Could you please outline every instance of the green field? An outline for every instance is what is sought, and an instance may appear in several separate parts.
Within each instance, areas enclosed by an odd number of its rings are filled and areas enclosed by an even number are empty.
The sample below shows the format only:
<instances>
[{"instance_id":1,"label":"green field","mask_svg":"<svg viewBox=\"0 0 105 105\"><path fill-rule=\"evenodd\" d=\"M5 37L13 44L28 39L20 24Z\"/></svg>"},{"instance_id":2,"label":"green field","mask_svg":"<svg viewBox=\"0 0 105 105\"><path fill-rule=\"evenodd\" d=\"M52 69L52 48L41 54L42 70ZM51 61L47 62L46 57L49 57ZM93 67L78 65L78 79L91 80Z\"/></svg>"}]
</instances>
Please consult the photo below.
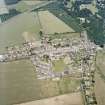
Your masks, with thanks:
<instances>
[{"instance_id":1,"label":"green field","mask_svg":"<svg viewBox=\"0 0 105 105\"><path fill-rule=\"evenodd\" d=\"M0 52L2 52L6 49L3 49L7 46L15 45L19 45L23 42L25 41L22 35L25 31L30 32L35 34L32 35L34 35L36 39L40 36L38 36L40 28L37 18L37 17L35 13L23 13L25 14L21 14L13 18L12 18L4 23L4 24L0 26Z\"/></svg>"},{"instance_id":2,"label":"green field","mask_svg":"<svg viewBox=\"0 0 105 105\"><path fill-rule=\"evenodd\" d=\"M29 8L29 7L24 1L20 1L16 6L17 7L15 7L17 11L22 12L24 12L28 10Z\"/></svg>"},{"instance_id":3,"label":"green field","mask_svg":"<svg viewBox=\"0 0 105 105\"><path fill-rule=\"evenodd\" d=\"M24 61L18 61L5 64L0 64L0 98L0 104L3 105L10 105L16 103L21 103L34 100L50 97L66 93L74 92L78 87L80 83L80 80L77 80L73 78L67 77L63 78L59 81L45 80L38 80L36 77L35 69L31 63L29 62L31 61L26 61L22 60Z\"/></svg>"},{"instance_id":4,"label":"green field","mask_svg":"<svg viewBox=\"0 0 105 105\"><path fill-rule=\"evenodd\" d=\"M105 105L105 94L102 93L105 93L105 51L99 51L97 54L97 58L96 62L97 60L96 65L96 69L95 82L96 80L95 86L96 100L97 98L98 105Z\"/></svg>"}]
</instances>

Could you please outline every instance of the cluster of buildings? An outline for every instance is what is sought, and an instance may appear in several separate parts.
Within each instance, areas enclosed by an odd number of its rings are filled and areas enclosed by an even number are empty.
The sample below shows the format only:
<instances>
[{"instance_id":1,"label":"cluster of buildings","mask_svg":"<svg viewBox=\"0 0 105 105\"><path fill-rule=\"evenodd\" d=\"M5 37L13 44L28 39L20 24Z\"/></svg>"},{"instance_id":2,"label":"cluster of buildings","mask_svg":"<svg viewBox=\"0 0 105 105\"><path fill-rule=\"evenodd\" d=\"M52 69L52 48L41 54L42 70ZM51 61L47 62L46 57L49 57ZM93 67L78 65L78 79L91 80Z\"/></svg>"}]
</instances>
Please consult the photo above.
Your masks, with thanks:
<instances>
[{"instance_id":1,"label":"cluster of buildings","mask_svg":"<svg viewBox=\"0 0 105 105\"><path fill-rule=\"evenodd\" d=\"M95 55L94 55L92 56L91 56L90 60L85 61L85 59L82 63L83 67L82 65L83 69L82 67L83 70L82 77L81 89L83 93L84 97L83 95L85 102L85 104L88 105L97 105L97 103L94 90L94 86L95 82L94 78L95 68L95 58L96 60Z\"/></svg>"}]
</instances>

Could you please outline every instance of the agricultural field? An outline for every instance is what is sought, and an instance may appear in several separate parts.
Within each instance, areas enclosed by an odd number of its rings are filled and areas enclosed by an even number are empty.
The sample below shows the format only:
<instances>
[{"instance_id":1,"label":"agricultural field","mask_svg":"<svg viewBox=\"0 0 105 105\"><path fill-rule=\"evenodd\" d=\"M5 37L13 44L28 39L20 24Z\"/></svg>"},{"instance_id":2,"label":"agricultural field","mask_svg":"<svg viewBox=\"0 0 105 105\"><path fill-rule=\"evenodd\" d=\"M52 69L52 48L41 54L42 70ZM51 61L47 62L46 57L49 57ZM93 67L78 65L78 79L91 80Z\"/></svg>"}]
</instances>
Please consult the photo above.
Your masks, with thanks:
<instances>
[{"instance_id":1,"label":"agricultural field","mask_svg":"<svg viewBox=\"0 0 105 105\"><path fill-rule=\"evenodd\" d=\"M66 12L66 11L61 8L60 9L59 1L58 3L54 3L50 4L42 9L47 10L49 11L53 14L58 18L61 20L70 27L76 32L81 32L82 28L80 24L78 24L78 20L74 19L76 18L71 17L71 15Z\"/></svg>"},{"instance_id":2,"label":"agricultural field","mask_svg":"<svg viewBox=\"0 0 105 105\"><path fill-rule=\"evenodd\" d=\"M96 80L95 87L95 92L98 105L105 105L105 93L104 95L105 91L105 80L102 79L100 74L99 73L98 71L95 76L95 82Z\"/></svg>"},{"instance_id":3,"label":"agricultural field","mask_svg":"<svg viewBox=\"0 0 105 105\"><path fill-rule=\"evenodd\" d=\"M25 12L29 10L32 6L39 5L39 4L45 2L43 1L42 1L38 0L40 1L36 0L29 0L31 1L27 0L22 0L18 2L14 7L14 9L15 9L20 12Z\"/></svg>"},{"instance_id":4,"label":"agricultural field","mask_svg":"<svg viewBox=\"0 0 105 105\"><path fill-rule=\"evenodd\" d=\"M31 101L45 98L59 95L67 93L71 93L77 91L78 91L79 86L80 84L80 80L74 78L68 77L66 77L59 80L61 81L44 80L38 80L36 76L35 69L31 63L29 62L31 61L26 61L22 60L24 61L18 61L10 63L4 64L0 64L0 69L1 67L0 74L0 104L3 105L8 105L21 103Z\"/></svg>"},{"instance_id":5,"label":"agricultural field","mask_svg":"<svg viewBox=\"0 0 105 105\"><path fill-rule=\"evenodd\" d=\"M40 22L43 30L46 34L53 34L59 32L57 33L70 32L74 32L74 30L70 27L67 25L62 21L51 13L52 12L46 11L41 11L38 13Z\"/></svg>"},{"instance_id":6,"label":"agricultural field","mask_svg":"<svg viewBox=\"0 0 105 105\"><path fill-rule=\"evenodd\" d=\"M35 13L23 13L25 14L21 14L17 16L12 18L5 22L1 25L0 26L0 52L4 52L5 48L5 47L13 45L19 45L24 42L25 42L25 40L23 36L23 33L27 31L27 32L32 33L33 36L37 39L38 39L39 29L40 31L40 26L37 20L37 17Z\"/></svg>"},{"instance_id":7,"label":"agricultural field","mask_svg":"<svg viewBox=\"0 0 105 105\"><path fill-rule=\"evenodd\" d=\"M81 93L78 92L78 93L65 94L60 96L58 96L51 98L41 100L29 102L28 103L18 104L16 105L34 105L32 104L37 105L50 105L48 104L53 105L83 105L81 94Z\"/></svg>"},{"instance_id":8,"label":"agricultural field","mask_svg":"<svg viewBox=\"0 0 105 105\"><path fill-rule=\"evenodd\" d=\"M97 69L103 79L105 80L105 68L104 70L105 66L105 51L99 51L97 54L97 62L96 63Z\"/></svg>"},{"instance_id":9,"label":"agricultural field","mask_svg":"<svg viewBox=\"0 0 105 105\"><path fill-rule=\"evenodd\" d=\"M95 85L95 89L96 97L98 104L99 105L105 105L105 93L104 95L105 91L105 68L104 70L105 66L105 52L103 51L99 51L97 54L97 58L96 67L97 69L95 77L96 84Z\"/></svg>"}]
</instances>

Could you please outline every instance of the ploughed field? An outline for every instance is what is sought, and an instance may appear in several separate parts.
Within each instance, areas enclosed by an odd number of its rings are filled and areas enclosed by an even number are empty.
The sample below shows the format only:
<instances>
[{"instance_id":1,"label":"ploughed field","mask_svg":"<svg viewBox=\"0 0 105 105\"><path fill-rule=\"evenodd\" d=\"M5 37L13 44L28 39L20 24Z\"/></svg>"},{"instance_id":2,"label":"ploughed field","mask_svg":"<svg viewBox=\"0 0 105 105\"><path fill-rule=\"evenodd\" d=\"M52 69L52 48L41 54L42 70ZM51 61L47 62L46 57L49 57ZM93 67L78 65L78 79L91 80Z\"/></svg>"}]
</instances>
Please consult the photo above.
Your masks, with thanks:
<instances>
[{"instance_id":1,"label":"ploughed field","mask_svg":"<svg viewBox=\"0 0 105 105\"><path fill-rule=\"evenodd\" d=\"M97 102L98 102L98 105L105 105L105 93L104 95L105 91L105 50L103 51L99 51L97 54L97 58L96 67L97 69L95 77L96 81L95 89Z\"/></svg>"}]
</instances>

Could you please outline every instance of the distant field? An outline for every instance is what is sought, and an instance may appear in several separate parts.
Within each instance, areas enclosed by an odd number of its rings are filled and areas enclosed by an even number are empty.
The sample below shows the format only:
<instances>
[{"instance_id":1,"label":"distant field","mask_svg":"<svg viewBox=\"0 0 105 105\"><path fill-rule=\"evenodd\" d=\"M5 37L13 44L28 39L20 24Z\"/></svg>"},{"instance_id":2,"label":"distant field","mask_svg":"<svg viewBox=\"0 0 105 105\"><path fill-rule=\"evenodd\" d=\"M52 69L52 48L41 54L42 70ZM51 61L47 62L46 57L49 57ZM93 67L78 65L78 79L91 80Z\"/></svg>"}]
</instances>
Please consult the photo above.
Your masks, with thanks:
<instances>
[{"instance_id":1,"label":"distant field","mask_svg":"<svg viewBox=\"0 0 105 105\"><path fill-rule=\"evenodd\" d=\"M41 23L43 30L46 34L52 34L58 32L58 33L67 32L74 32L74 30L62 21L58 18L48 11L40 11L39 14L40 23Z\"/></svg>"},{"instance_id":2,"label":"distant field","mask_svg":"<svg viewBox=\"0 0 105 105\"><path fill-rule=\"evenodd\" d=\"M16 104L19 105L50 105L48 104L53 105L83 105L81 94L82 93L73 93L69 94L65 94L60 96L58 96L51 98L40 100L29 102L21 104Z\"/></svg>"},{"instance_id":3,"label":"distant field","mask_svg":"<svg viewBox=\"0 0 105 105\"><path fill-rule=\"evenodd\" d=\"M68 93L75 92L79 86L80 85L80 81L76 79L68 77L63 78L59 81L45 80L38 80L36 77L35 69L31 63L30 62L30 61L19 61L5 64L0 64L0 98L0 105L10 105L15 104L22 103L35 100L46 98L63 94Z\"/></svg>"},{"instance_id":4,"label":"distant field","mask_svg":"<svg viewBox=\"0 0 105 105\"><path fill-rule=\"evenodd\" d=\"M96 97L98 104L99 105L105 105L105 93L104 95L105 91L105 82L98 73L98 71L95 76L95 82L96 80L95 87L95 91Z\"/></svg>"},{"instance_id":5,"label":"distant field","mask_svg":"<svg viewBox=\"0 0 105 105\"><path fill-rule=\"evenodd\" d=\"M97 69L99 72L102 78L105 80L105 51L101 51L97 53L97 60L96 65L97 63Z\"/></svg>"},{"instance_id":6,"label":"distant field","mask_svg":"<svg viewBox=\"0 0 105 105\"><path fill-rule=\"evenodd\" d=\"M15 44L18 45L25 41L23 36L22 35L23 33L27 31L28 32L34 33L33 35L36 39L40 36L38 36L40 28L39 24L37 20L37 17L35 13L23 13L25 14L21 14L13 18L12 18L4 23L5 24L0 25L0 52L2 52L6 49L4 49L6 46L15 45Z\"/></svg>"},{"instance_id":7,"label":"distant field","mask_svg":"<svg viewBox=\"0 0 105 105\"><path fill-rule=\"evenodd\" d=\"M98 103L98 105L105 105L105 93L104 95L105 91L105 51L99 51L97 55L97 60L96 65L97 69L95 77L96 84L95 87L96 98Z\"/></svg>"}]
</instances>

